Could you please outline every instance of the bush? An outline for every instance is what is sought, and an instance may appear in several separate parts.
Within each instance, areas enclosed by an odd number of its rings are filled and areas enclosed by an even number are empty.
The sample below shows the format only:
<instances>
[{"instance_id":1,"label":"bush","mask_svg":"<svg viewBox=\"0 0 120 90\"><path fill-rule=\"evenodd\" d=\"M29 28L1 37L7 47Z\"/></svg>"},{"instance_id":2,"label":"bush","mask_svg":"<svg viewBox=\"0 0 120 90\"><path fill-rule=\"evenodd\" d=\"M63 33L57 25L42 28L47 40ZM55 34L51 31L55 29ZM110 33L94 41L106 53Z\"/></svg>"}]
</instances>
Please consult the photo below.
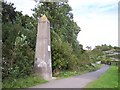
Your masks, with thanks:
<instances>
[{"instance_id":1,"label":"bush","mask_svg":"<svg viewBox=\"0 0 120 90\"><path fill-rule=\"evenodd\" d=\"M51 32L52 36L52 65L53 73L59 72L61 70L73 70L77 68L78 66L78 59L76 55L74 54L72 46L68 43L67 42L63 42L59 36L53 31Z\"/></svg>"},{"instance_id":2,"label":"bush","mask_svg":"<svg viewBox=\"0 0 120 90\"><path fill-rule=\"evenodd\" d=\"M39 76L33 75L29 75L31 76L28 76L16 79L13 80L13 78L11 79L9 78L8 80L4 80L2 86L3 90L5 88L27 88L35 85L40 84L47 82L48 81L44 80Z\"/></svg>"},{"instance_id":3,"label":"bush","mask_svg":"<svg viewBox=\"0 0 120 90\"><path fill-rule=\"evenodd\" d=\"M3 71L2 75L3 73L3 79L6 78L10 77L15 78L16 78L29 75L33 72L34 58L34 53L33 51L28 45L25 37L24 36L22 37L17 37L15 43L15 47L12 52L13 52L11 56L12 57L10 61L6 58L3 60L3 68L2 73Z\"/></svg>"}]
</instances>

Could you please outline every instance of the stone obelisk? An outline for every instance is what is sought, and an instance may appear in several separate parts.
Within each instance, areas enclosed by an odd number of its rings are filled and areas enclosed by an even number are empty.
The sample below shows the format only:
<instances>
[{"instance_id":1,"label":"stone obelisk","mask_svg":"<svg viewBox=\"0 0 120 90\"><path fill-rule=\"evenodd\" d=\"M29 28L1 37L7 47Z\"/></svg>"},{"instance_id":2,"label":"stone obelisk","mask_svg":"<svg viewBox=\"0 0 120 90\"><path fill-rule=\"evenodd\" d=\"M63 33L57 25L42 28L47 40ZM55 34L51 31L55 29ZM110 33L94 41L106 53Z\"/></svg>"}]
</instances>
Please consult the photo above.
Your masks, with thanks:
<instances>
[{"instance_id":1,"label":"stone obelisk","mask_svg":"<svg viewBox=\"0 0 120 90\"><path fill-rule=\"evenodd\" d=\"M38 28L36 42L35 58L35 72L39 75L43 77L43 78L47 80L51 80L52 78L52 72L51 57L51 48L50 44L51 46L50 31L50 23L45 15L43 15L40 19L39 17L38 24Z\"/></svg>"}]
</instances>

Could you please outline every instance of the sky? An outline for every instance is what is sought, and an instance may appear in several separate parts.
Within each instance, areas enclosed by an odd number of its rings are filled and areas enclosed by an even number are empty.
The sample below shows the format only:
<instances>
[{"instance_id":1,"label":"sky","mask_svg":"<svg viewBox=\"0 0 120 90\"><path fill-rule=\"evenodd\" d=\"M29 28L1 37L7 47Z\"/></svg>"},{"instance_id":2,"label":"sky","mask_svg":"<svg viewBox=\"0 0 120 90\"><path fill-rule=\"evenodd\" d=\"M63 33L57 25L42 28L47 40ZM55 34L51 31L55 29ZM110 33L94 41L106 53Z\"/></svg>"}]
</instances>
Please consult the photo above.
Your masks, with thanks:
<instances>
[{"instance_id":1,"label":"sky","mask_svg":"<svg viewBox=\"0 0 120 90\"><path fill-rule=\"evenodd\" d=\"M78 40L80 44L82 44L84 49L86 49L86 46L91 46L93 48L98 45L105 44L114 46L118 46L118 1L120 0L75 0L75 3L74 0L69 0L69 4L72 8L72 12L74 16L74 21L77 22L78 26L82 29L81 30L78 35L77 40ZM24 13L22 14L27 14L31 16L32 14L31 8L32 10L35 7L36 3L34 0L5 0L5 1L14 3L14 7L15 6L17 11L21 11Z\"/></svg>"}]
</instances>

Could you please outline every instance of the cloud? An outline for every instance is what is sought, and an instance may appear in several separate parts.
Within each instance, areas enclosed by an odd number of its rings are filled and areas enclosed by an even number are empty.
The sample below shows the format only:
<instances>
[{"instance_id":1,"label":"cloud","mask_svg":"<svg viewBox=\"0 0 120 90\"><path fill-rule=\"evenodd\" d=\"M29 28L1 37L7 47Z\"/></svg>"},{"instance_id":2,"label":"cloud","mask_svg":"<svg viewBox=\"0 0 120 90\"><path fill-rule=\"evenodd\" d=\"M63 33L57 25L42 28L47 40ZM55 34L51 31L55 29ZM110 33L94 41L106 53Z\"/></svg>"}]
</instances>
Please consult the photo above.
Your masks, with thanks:
<instances>
[{"instance_id":1,"label":"cloud","mask_svg":"<svg viewBox=\"0 0 120 90\"><path fill-rule=\"evenodd\" d=\"M119 0L77 0L73 2L73 0L69 0L68 4L69 2L69 5L71 5L73 9L77 9L78 8L83 7L86 6L84 7L89 6L99 6L97 7L102 6L113 4L117 4Z\"/></svg>"},{"instance_id":2,"label":"cloud","mask_svg":"<svg viewBox=\"0 0 120 90\"><path fill-rule=\"evenodd\" d=\"M37 3L33 0L4 0L7 1L9 3L10 2L14 3L14 7L18 7L16 9L16 11L22 11L22 12L24 15L27 14L31 16L32 16L32 12L33 13L31 9L35 9L34 8L36 4Z\"/></svg>"},{"instance_id":3,"label":"cloud","mask_svg":"<svg viewBox=\"0 0 120 90\"><path fill-rule=\"evenodd\" d=\"M86 46L86 45L91 46L93 46L94 48L95 45L103 43L103 44L106 43L106 44L109 43L105 41L111 41L109 42L113 45L117 45L118 34L117 19L114 19L117 17L113 16L102 16L92 15L94 16L89 19L83 18L81 16L81 19L77 20L76 21L81 28L82 30L78 35L78 39L80 42L82 44Z\"/></svg>"},{"instance_id":4,"label":"cloud","mask_svg":"<svg viewBox=\"0 0 120 90\"><path fill-rule=\"evenodd\" d=\"M82 44L83 44L85 50L86 45L87 46L92 46L94 48L96 45L107 44L109 45L110 44L114 46L117 46L118 44L118 0L86 0L77 0L74 2L71 0L69 0L69 3L73 10L74 11L72 11L74 15L74 19L81 28L82 31L78 34L78 36L77 40Z\"/></svg>"}]
</instances>

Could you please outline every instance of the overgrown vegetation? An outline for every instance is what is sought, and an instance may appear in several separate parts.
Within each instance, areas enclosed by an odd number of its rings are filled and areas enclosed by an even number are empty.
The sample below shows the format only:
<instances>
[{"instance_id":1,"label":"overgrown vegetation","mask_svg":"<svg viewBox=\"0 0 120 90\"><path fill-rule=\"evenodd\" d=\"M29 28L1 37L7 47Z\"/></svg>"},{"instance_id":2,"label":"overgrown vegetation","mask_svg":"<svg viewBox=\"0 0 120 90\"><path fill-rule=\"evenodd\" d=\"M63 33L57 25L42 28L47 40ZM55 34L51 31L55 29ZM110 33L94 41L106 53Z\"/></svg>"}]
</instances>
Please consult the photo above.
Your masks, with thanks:
<instances>
[{"instance_id":1,"label":"overgrown vegetation","mask_svg":"<svg viewBox=\"0 0 120 90\"><path fill-rule=\"evenodd\" d=\"M23 16L21 12L19 12L15 11L15 8L13 8L13 4L9 4L2 2L2 8L3 6L2 15L3 16L2 19L3 23L2 24L2 39L3 43L2 47L3 51L2 58L3 58L2 63L2 76L3 80L4 80L10 77L14 79L16 79L20 77L27 76L33 73L34 58L34 54L36 31L36 27L34 26L35 22L35 21L32 17L26 16L28 15Z\"/></svg>"},{"instance_id":2,"label":"overgrown vegetation","mask_svg":"<svg viewBox=\"0 0 120 90\"><path fill-rule=\"evenodd\" d=\"M3 83L2 87L5 88L26 88L36 85L44 83L48 82L47 81L41 78L39 77L41 76L31 75L28 77L24 77L12 80L13 79L9 79L5 81L3 81Z\"/></svg>"},{"instance_id":3,"label":"overgrown vegetation","mask_svg":"<svg viewBox=\"0 0 120 90\"><path fill-rule=\"evenodd\" d=\"M117 90L118 86L118 67L116 66L111 66L110 69L109 69L98 79L92 82L85 87L89 88L116 88L116 90Z\"/></svg>"},{"instance_id":4,"label":"overgrown vegetation","mask_svg":"<svg viewBox=\"0 0 120 90\"><path fill-rule=\"evenodd\" d=\"M98 63L95 67L90 65L85 65L83 68L82 66L80 70L78 69L79 70L69 71L62 71L58 73L55 73L54 77L55 76L59 78L64 78L78 75L86 73L97 70L102 67L101 63L99 66Z\"/></svg>"}]
</instances>

